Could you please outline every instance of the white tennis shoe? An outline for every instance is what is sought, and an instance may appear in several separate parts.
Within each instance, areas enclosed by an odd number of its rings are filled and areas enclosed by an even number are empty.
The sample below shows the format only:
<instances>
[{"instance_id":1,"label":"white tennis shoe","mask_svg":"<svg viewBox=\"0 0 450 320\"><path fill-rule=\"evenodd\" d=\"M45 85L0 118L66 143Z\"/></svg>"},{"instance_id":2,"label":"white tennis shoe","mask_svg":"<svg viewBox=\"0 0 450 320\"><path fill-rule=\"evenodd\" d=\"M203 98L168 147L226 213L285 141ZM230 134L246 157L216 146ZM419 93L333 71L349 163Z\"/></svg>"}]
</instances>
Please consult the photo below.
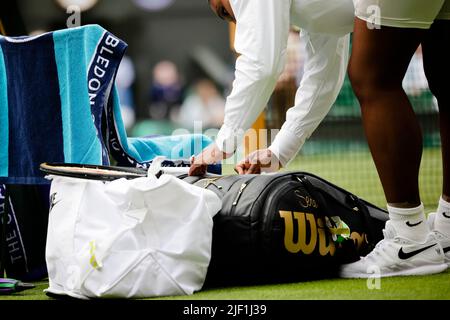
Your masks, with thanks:
<instances>
[{"instance_id":1,"label":"white tennis shoe","mask_svg":"<svg viewBox=\"0 0 450 320\"><path fill-rule=\"evenodd\" d=\"M430 233L424 243L418 243L402 237L398 235L388 220L383 231L385 238L377 244L374 250L365 257L354 263L343 265L340 271L341 278L369 278L374 276L385 277L400 276L423 275L433 274L442 272L447 269L447 265L444 261L443 249L437 240L434 233Z\"/></svg>"},{"instance_id":2,"label":"white tennis shoe","mask_svg":"<svg viewBox=\"0 0 450 320\"><path fill-rule=\"evenodd\" d=\"M441 233L441 232L434 230L434 225L436 213L430 213L428 217L428 222L429 226L438 242L439 242L443 250L444 255L445 259L445 263L450 267L450 238Z\"/></svg>"}]
</instances>

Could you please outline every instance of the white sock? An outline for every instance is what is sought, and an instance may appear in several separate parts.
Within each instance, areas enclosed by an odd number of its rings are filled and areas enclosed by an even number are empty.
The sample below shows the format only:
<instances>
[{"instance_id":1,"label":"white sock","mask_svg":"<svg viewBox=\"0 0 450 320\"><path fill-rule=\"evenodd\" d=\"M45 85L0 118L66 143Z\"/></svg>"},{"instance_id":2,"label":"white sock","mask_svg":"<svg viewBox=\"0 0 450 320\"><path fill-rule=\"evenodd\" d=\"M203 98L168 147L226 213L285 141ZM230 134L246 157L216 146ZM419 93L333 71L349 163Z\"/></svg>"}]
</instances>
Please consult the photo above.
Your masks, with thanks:
<instances>
[{"instance_id":1,"label":"white sock","mask_svg":"<svg viewBox=\"0 0 450 320\"><path fill-rule=\"evenodd\" d=\"M441 198L439 202L438 210L436 214L434 228L435 226L435 230L440 232L448 237L450 237L450 203Z\"/></svg>"},{"instance_id":2,"label":"white sock","mask_svg":"<svg viewBox=\"0 0 450 320\"><path fill-rule=\"evenodd\" d=\"M398 208L392 207L388 205L388 210L391 223L398 235L410 240L418 242L424 242L430 232L429 227L426 221L425 210L422 203L419 207L413 208Z\"/></svg>"}]
</instances>

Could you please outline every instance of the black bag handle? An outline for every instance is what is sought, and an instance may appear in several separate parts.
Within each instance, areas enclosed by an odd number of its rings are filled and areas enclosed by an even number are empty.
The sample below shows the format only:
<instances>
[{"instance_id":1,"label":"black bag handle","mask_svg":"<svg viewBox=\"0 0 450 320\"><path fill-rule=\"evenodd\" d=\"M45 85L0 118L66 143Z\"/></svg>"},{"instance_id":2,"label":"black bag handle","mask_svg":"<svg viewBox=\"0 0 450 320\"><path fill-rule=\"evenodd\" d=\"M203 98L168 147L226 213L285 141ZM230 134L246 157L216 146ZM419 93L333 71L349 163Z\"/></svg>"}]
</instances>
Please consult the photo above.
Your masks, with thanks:
<instances>
[{"instance_id":1,"label":"black bag handle","mask_svg":"<svg viewBox=\"0 0 450 320\"><path fill-rule=\"evenodd\" d=\"M368 240L370 246L375 246L375 243L373 243L376 239L375 235L376 231L375 231L373 223L371 223L371 219L372 219L369 212L367 208L358 197L352 194L349 195L350 199L354 202L355 206L359 209L362 214L363 220L367 234Z\"/></svg>"},{"instance_id":2,"label":"black bag handle","mask_svg":"<svg viewBox=\"0 0 450 320\"><path fill-rule=\"evenodd\" d=\"M355 262L359 259L359 255L356 248L354 241L351 239L347 239L341 243L341 245L336 255L336 260L339 265L349 263ZM304 186L308 193L315 198L320 201L323 209L326 212L321 215L328 217L330 222L333 227L337 228L335 221L331 219L329 207L326 200L320 190L313 185L306 176L302 175L303 176L297 177Z\"/></svg>"},{"instance_id":3,"label":"black bag handle","mask_svg":"<svg viewBox=\"0 0 450 320\"><path fill-rule=\"evenodd\" d=\"M375 236L376 232L374 226L371 222L371 217L369 212L367 208L361 200L356 196L350 193L349 197L356 207L362 214L363 221L367 234L369 245L374 245L373 243L376 238ZM334 221L330 217L328 213L330 212L326 201L319 189L314 186L309 180L306 176L302 175L298 178L304 185L307 190L311 195L319 200L323 205L325 212L326 210L325 216L331 219L330 220L334 227L335 225Z\"/></svg>"},{"instance_id":4,"label":"black bag handle","mask_svg":"<svg viewBox=\"0 0 450 320\"><path fill-rule=\"evenodd\" d=\"M362 214L363 222L367 234L368 240L367 249L369 253L376 246L375 239L376 239L375 234L374 226L371 222L371 217L369 212L367 208L361 200L357 197L352 194L348 195L352 201L358 209ZM333 227L336 227L334 220L330 218L329 212L331 212L324 197L319 188L316 188L309 180L306 176L302 175L297 177L304 186L308 193L315 198L321 202L322 206L325 211L322 215L328 217ZM355 247L350 244L354 244L353 240L343 243L343 248L339 252L338 260L342 263L348 263L357 261L359 257Z\"/></svg>"},{"instance_id":5,"label":"black bag handle","mask_svg":"<svg viewBox=\"0 0 450 320\"><path fill-rule=\"evenodd\" d=\"M319 213L320 211L323 217L328 217L330 222L331 223L333 227L337 227L336 224L332 218L331 220L330 211L327 202L324 197L322 193L312 184L306 176L302 175L298 176L297 175L298 180L303 184L307 192L313 197L319 201L323 209L324 210L319 210Z\"/></svg>"}]
</instances>

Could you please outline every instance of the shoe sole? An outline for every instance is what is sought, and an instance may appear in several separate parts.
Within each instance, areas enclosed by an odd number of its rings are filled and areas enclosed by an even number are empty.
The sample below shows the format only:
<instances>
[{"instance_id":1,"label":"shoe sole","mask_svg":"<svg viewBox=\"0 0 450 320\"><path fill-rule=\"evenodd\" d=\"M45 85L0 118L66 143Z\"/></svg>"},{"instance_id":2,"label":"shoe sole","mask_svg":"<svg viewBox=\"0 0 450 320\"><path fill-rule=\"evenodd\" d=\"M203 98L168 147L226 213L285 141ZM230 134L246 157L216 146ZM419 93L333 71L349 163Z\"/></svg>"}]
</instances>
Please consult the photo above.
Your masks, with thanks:
<instances>
[{"instance_id":1,"label":"shoe sole","mask_svg":"<svg viewBox=\"0 0 450 320\"><path fill-rule=\"evenodd\" d=\"M416 276L436 274L443 272L449 268L450 266L446 264L442 264L440 265L429 265L400 271L388 273L381 273L379 276L382 278L386 277L409 276ZM376 274L372 273L368 274L369 273L349 273L341 272L340 277L343 278L366 279L376 277Z\"/></svg>"}]
</instances>

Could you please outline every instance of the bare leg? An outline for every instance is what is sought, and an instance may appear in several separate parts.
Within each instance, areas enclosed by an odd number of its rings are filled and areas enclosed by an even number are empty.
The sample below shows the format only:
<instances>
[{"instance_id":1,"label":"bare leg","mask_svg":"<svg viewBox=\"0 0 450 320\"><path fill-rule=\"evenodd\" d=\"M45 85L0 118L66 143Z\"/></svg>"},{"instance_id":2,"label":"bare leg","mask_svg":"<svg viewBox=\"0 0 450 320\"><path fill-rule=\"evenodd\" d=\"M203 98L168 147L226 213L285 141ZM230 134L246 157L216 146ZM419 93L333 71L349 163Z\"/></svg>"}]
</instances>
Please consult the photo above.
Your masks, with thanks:
<instances>
[{"instance_id":1,"label":"bare leg","mask_svg":"<svg viewBox=\"0 0 450 320\"><path fill-rule=\"evenodd\" d=\"M418 178L422 152L422 135L420 127L408 98L402 87L402 82L410 61L422 38L425 30L383 27L379 30L369 30L365 21L356 18L352 57L350 63L349 72L354 90L361 104L363 121L368 142L389 204L399 207L411 208L420 205Z\"/></svg>"},{"instance_id":2,"label":"bare leg","mask_svg":"<svg viewBox=\"0 0 450 320\"><path fill-rule=\"evenodd\" d=\"M430 233L423 206L420 200L418 184L418 176L422 152L422 136L420 127L409 100L402 87L402 82L410 60L427 30L392 28L384 27L380 30L368 30L364 21L357 20L355 29L353 52L350 68L350 78L362 107L363 121L370 148L388 201L389 220L385 227L385 237L379 245L363 259L341 268L341 277L360 277L371 274L370 268L376 265L385 276L440 273L448 267L444 262L442 251L436 249L437 240ZM404 241L398 241L397 236L403 237ZM409 261L409 267L404 263L405 259ZM405 256L404 249L411 254ZM424 259L428 264L424 266Z\"/></svg>"},{"instance_id":3,"label":"bare leg","mask_svg":"<svg viewBox=\"0 0 450 320\"><path fill-rule=\"evenodd\" d=\"M443 189L442 198L439 202L433 226L436 231L450 239L450 220L449 216L450 210L450 87L448 84L448 77L450 73L450 21L444 20L436 20L427 33L423 42L424 66L429 85L432 92L438 101L440 116L440 128L442 148L443 170ZM448 252L445 259L450 259Z\"/></svg>"},{"instance_id":4,"label":"bare leg","mask_svg":"<svg viewBox=\"0 0 450 320\"><path fill-rule=\"evenodd\" d=\"M450 203L450 88L448 79L450 75L450 21L446 20L437 20L427 33L423 43L424 65L427 78L432 92L438 101L440 113L440 128L442 147L443 169L443 199Z\"/></svg>"}]
</instances>

